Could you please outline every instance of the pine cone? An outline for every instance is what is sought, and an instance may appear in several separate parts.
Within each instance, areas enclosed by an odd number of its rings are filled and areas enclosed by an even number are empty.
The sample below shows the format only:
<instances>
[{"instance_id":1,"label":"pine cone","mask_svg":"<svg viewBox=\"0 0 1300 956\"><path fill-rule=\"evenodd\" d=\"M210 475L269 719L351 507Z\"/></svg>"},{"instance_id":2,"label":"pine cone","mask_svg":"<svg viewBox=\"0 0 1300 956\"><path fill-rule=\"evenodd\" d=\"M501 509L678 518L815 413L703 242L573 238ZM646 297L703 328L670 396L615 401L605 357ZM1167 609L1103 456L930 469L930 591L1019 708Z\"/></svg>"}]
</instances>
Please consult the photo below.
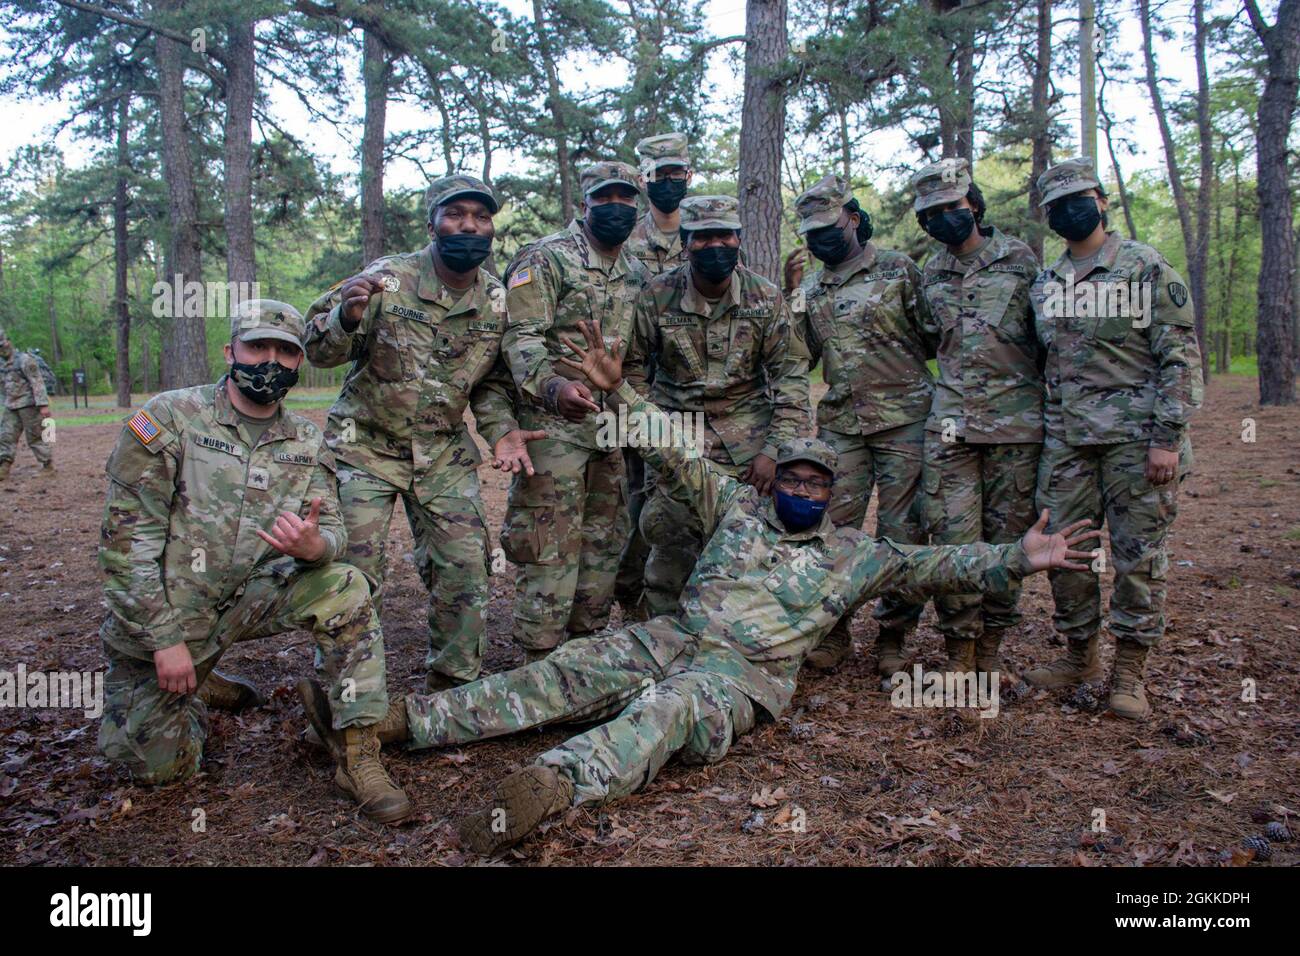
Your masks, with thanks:
<instances>
[{"instance_id":1,"label":"pine cone","mask_svg":"<svg viewBox=\"0 0 1300 956\"><path fill-rule=\"evenodd\" d=\"M1291 832L1282 822L1269 822L1265 828L1264 835L1270 842L1288 843L1294 838Z\"/></svg>"},{"instance_id":2,"label":"pine cone","mask_svg":"<svg viewBox=\"0 0 1300 956\"><path fill-rule=\"evenodd\" d=\"M1255 860L1263 862L1268 861L1271 857L1271 846L1268 840L1261 836L1251 836L1244 839L1241 844L1243 849L1253 851Z\"/></svg>"}]
</instances>

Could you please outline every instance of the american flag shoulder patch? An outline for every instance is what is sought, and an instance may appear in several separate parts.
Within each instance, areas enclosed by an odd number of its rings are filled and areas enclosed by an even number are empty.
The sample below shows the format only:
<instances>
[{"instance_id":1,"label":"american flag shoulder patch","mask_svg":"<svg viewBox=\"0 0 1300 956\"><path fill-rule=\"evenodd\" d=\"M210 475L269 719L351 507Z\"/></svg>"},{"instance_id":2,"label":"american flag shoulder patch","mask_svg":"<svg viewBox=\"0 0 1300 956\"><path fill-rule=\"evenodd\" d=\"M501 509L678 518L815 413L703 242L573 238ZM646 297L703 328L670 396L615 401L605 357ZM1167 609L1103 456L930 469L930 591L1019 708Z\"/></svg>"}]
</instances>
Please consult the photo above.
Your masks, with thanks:
<instances>
[{"instance_id":1,"label":"american flag shoulder patch","mask_svg":"<svg viewBox=\"0 0 1300 956\"><path fill-rule=\"evenodd\" d=\"M508 287L512 289L528 283L532 281L533 277L531 273L531 268L522 268L515 272L510 279Z\"/></svg>"},{"instance_id":2,"label":"american flag shoulder patch","mask_svg":"<svg viewBox=\"0 0 1300 956\"><path fill-rule=\"evenodd\" d=\"M147 446L161 434L160 425L145 411L140 409L127 423L127 427L141 443Z\"/></svg>"}]
</instances>

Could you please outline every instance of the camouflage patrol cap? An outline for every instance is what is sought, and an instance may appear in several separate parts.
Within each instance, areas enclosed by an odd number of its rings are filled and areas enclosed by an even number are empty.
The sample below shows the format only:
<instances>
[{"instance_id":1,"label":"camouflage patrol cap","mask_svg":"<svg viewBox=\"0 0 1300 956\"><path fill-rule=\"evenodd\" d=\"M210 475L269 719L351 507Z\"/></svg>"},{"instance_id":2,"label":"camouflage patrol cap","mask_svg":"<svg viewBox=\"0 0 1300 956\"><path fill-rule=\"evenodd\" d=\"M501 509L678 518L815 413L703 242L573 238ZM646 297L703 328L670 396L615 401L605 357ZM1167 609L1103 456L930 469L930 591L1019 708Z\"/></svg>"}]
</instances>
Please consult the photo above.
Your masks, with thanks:
<instances>
[{"instance_id":1,"label":"camouflage patrol cap","mask_svg":"<svg viewBox=\"0 0 1300 956\"><path fill-rule=\"evenodd\" d=\"M492 214L499 212L499 204L488 186L477 178L464 174L455 174L436 179L430 183L427 192L428 200L428 217L432 221L435 208L463 196L469 196L478 199L484 203Z\"/></svg>"},{"instance_id":2,"label":"camouflage patrol cap","mask_svg":"<svg viewBox=\"0 0 1300 956\"><path fill-rule=\"evenodd\" d=\"M960 200L965 196L972 182L967 160L963 158L947 158L922 168L912 178L911 185L916 194L913 206L915 212Z\"/></svg>"},{"instance_id":3,"label":"camouflage patrol cap","mask_svg":"<svg viewBox=\"0 0 1300 956\"><path fill-rule=\"evenodd\" d=\"M712 229L740 231L741 227L738 211L738 202L735 197L720 195L711 196L691 196L683 199L680 205L680 229L686 231Z\"/></svg>"},{"instance_id":4,"label":"camouflage patrol cap","mask_svg":"<svg viewBox=\"0 0 1300 956\"><path fill-rule=\"evenodd\" d=\"M838 455L829 445L819 439L805 438L796 438L785 442L779 447L776 462L777 467L800 461L806 461L824 468L834 477L838 468Z\"/></svg>"},{"instance_id":5,"label":"camouflage patrol cap","mask_svg":"<svg viewBox=\"0 0 1300 956\"><path fill-rule=\"evenodd\" d=\"M231 336L245 342L271 338L287 342L302 348L301 339L305 332L305 320L299 311L290 304L270 299L245 300L237 306L231 319Z\"/></svg>"},{"instance_id":6,"label":"camouflage patrol cap","mask_svg":"<svg viewBox=\"0 0 1300 956\"><path fill-rule=\"evenodd\" d=\"M685 134L676 131L643 138L636 145L636 151L641 160L641 172L647 176L655 170L664 166L689 166L689 159L687 153L688 141Z\"/></svg>"},{"instance_id":7,"label":"camouflage patrol cap","mask_svg":"<svg viewBox=\"0 0 1300 956\"><path fill-rule=\"evenodd\" d=\"M1040 205L1044 207L1051 202L1061 197L1093 188L1101 188L1101 184L1097 177L1092 161L1083 157L1076 157L1061 162L1045 170L1039 177L1037 182L1042 198Z\"/></svg>"},{"instance_id":8,"label":"camouflage patrol cap","mask_svg":"<svg viewBox=\"0 0 1300 956\"><path fill-rule=\"evenodd\" d=\"M614 161L602 161L585 166L580 171L580 182L584 197L610 184L622 184L630 187L639 194L641 191L639 174L636 169L626 163Z\"/></svg>"},{"instance_id":9,"label":"camouflage patrol cap","mask_svg":"<svg viewBox=\"0 0 1300 956\"><path fill-rule=\"evenodd\" d=\"M800 218L798 231L801 235L816 229L837 224L843 206L853 200L852 186L844 177L837 175L827 175L797 197L795 201L796 210Z\"/></svg>"}]
</instances>

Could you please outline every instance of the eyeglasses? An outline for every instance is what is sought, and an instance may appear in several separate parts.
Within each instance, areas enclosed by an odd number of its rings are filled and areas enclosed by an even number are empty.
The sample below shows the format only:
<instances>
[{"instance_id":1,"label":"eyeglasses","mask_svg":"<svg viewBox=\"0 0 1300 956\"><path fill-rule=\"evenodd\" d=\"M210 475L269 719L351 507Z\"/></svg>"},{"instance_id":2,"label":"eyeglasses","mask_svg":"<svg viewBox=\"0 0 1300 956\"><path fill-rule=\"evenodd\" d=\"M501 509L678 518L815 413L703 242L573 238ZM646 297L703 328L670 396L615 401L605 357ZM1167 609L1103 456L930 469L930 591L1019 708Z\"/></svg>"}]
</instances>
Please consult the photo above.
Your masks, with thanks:
<instances>
[{"instance_id":1,"label":"eyeglasses","mask_svg":"<svg viewBox=\"0 0 1300 956\"><path fill-rule=\"evenodd\" d=\"M675 182L685 182L688 177L688 172L675 172L671 173L659 173L654 177L654 181L662 181L667 180Z\"/></svg>"},{"instance_id":2,"label":"eyeglasses","mask_svg":"<svg viewBox=\"0 0 1300 956\"><path fill-rule=\"evenodd\" d=\"M786 473L776 478L776 485L783 491L792 492L804 488L813 493L820 493L829 490L832 486L831 481L821 477L800 478Z\"/></svg>"}]
</instances>

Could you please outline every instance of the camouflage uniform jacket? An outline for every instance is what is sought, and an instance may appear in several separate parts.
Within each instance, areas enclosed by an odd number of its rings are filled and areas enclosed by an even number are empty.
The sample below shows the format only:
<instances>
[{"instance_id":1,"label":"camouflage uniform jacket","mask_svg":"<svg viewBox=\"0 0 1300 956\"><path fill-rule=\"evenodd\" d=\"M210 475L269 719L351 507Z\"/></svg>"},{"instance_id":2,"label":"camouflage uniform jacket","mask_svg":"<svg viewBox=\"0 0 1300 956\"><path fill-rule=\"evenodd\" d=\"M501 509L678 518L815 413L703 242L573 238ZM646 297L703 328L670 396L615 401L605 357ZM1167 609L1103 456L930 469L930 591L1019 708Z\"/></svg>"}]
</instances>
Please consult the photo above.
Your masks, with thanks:
<instances>
[{"instance_id":1,"label":"camouflage uniform jacket","mask_svg":"<svg viewBox=\"0 0 1300 956\"><path fill-rule=\"evenodd\" d=\"M686 449L681 435L667 447L643 449L647 462L675 479L674 493L689 501L700 517L707 540L675 614L629 627L661 665L666 667L680 654L693 652L690 668L718 673L776 718L790 703L803 657L818 645L843 614L886 590L920 599L935 590L953 593L1005 590L1009 583L1029 572L1028 559L1018 542L1000 546L976 544L953 548L896 545L847 526L836 528L827 514L819 526L796 534L785 530L770 500ZM610 401L627 402L632 411L654 416L662 413L624 381Z\"/></svg>"},{"instance_id":2,"label":"camouflage uniform jacket","mask_svg":"<svg viewBox=\"0 0 1300 956\"><path fill-rule=\"evenodd\" d=\"M1091 272L1079 278L1067 252L1039 275L1031 290L1038 337L1047 351L1045 425L1047 434L1073 446L1147 441L1172 452L1180 449L1186 426L1203 399L1201 358L1195 332L1193 308L1187 288L1166 260L1152 247L1108 233ZM1129 309L1108 307L1092 309L1077 296L1090 283L1097 293L1128 294L1130 304L1140 301L1139 294L1149 294L1150 314L1135 316Z\"/></svg>"},{"instance_id":3,"label":"camouflage uniform jacket","mask_svg":"<svg viewBox=\"0 0 1300 956\"><path fill-rule=\"evenodd\" d=\"M710 459L741 466L760 453L775 459L780 444L807 432L810 422L809 365L805 344L794 332L790 314L777 286L741 265L734 270L729 290L713 308L693 285L689 262L651 280L637 305L635 326L624 367L629 384L666 410L704 412ZM657 357L652 387L647 384L647 367L652 357Z\"/></svg>"},{"instance_id":4,"label":"camouflage uniform jacket","mask_svg":"<svg viewBox=\"0 0 1300 956\"><path fill-rule=\"evenodd\" d=\"M578 219L565 230L551 235L521 249L506 272L508 324L501 346L522 398L519 416L524 428L547 430L548 437L589 449L597 449L598 424L593 414L580 423L569 422L557 414L558 391L567 380L583 376L552 363L559 356L575 357L559 338L562 334L580 343L583 338L576 324L581 320L600 320L607 347L620 337L625 347L631 338L634 307L650 275L624 245L607 270L601 263L602 258L591 246ZM602 395L592 388L595 404L602 404Z\"/></svg>"},{"instance_id":5,"label":"camouflage uniform jacket","mask_svg":"<svg viewBox=\"0 0 1300 956\"><path fill-rule=\"evenodd\" d=\"M685 250L679 233L662 233L654 220L652 211L647 211L638 221L625 244L627 251L644 265L650 274L657 275L670 270L687 261Z\"/></svg>"},{"instance_id":6,"label":"camouflage uniform jacket","mask_svg":"<svg viewBox=\"0 0 1300 956\"><path fill-rule=\"evenodd\" d=\"M304 347L309 360L317 366L332 367L352 361L339 395L328 416L325 438L341 462L364 470L400 488L413 488L422 503L457 486L465 469L473 470L482 459L464 424L464 409L470 404L478 432L490 446L515 427L513 386L499 356L505 321L501 282L480 268L475 284L463 292L447 288L436 276L430 246L418 252L379 258L365 272L383 277L385 289L371 297L358 327L349 334L341 324L340 288L331 289L308 308Z\"/></svg>"},{"instance_id":7,"label":"camouflage uniform jacket","mask_svg":"<svg viewBox=\"0 0 1300 956\"><path fill-rule=\"evenodd\" d=\"M312 567L327 564L343 552L347 540L338 505L334 458L316 424L283 408L252 449L244 438L223 378L216 384L163 392L149 400L123 430L105 469L110 480L98 552L109 613L99 633L108 644L128 656L149 661L153 652L186 641L197 664L219 649L212 632L220 613L236 602L248 577L264 572L287 578L306 564L275 550L255 533L270 529L282 511L307 515L312 498L322 498L318 525L327 553Z\"/></svg>"},{"instance_id":8,"label":"camouflage uniform jacket","mask_svg":"<svg viewBox=\"0 0 1300 956\"><path fill-rule=\"evenodd\" d=\"M0 395L6 408L14 410L29 406L43 407L49 404L49 400L40 370L34 357L30 353L15 351L9 359L0 358Z\"/></svg>"},{"instance_id":9,"label":"camouflage uniform jacket","mask_svg":"<svg viewBox=\"0 0 1300 956\"><path fill-rule=\"evenodd\" d=\"M827 266L805 279L792 298L795 313L806 311L806 337L814 366L821 358L829 390L817 406L818 428L851 435L868 435L924 420L929 413L934 383L925 361L935 356L936 337L926 330L929 324L928 308L921 291L921 272L910 258L900 252L879 250L869 241L860 255L833 268Z\"/></svg>"},{"instance_id":10,"label":"camouflage uniform jacket","mask_svg":"<svg viewBox=\"0 0 1300 956\"><path fill-rule=\"evenodd\" d=\"M986 242L968 266L944 246L925 263L923 292L931 315L926 331L938 337L939 379L926 428L943 432L945 419L955 424L955 436L971 443L1039 443L1043 437L1042 412L1043 390L1029 289L1040 268L1029 246L991 227Z\"/></svg>"}]
</instances>

